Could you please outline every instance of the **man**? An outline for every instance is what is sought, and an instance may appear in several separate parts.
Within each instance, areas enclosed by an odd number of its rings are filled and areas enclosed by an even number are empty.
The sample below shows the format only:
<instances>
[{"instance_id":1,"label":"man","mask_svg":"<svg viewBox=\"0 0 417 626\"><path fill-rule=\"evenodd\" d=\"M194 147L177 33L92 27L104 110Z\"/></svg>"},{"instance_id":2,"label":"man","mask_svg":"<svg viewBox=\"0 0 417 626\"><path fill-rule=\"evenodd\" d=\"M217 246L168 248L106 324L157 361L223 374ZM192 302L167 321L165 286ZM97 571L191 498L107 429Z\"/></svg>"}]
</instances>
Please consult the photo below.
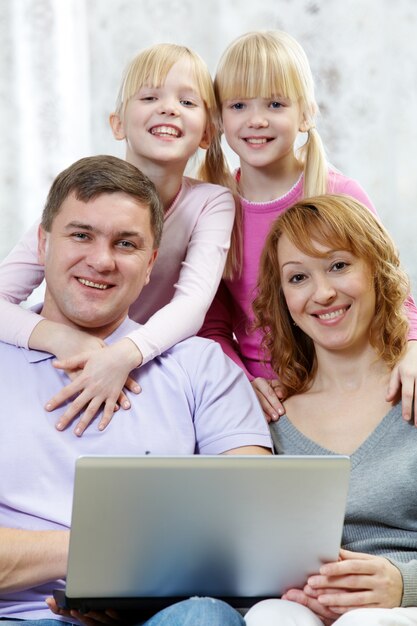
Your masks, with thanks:
<instances>
[{"instance_id":1,"label":"man","mask_svg":"<svg viewBox=\"0 0 417 626\"><path fill-rule=\"evenodd\" d=\"M140 369L142 393L123 417L114 419L104 432L89 428L82 438L75 438L70 430L59 432L54 427L55 417L43 409L46 400L67 383L66 375L52 366L52 354L31 351L4 344L0 345L1 389L4 404L0 424L1 455L0 462L0 617L40 624L53 618L75 621L69 614L52 615L44 601L54 588L64 587L75 460L80 454L171 454L270 453L269 432L249 383L214 342L193 338L178 345ZM46 319L80 329L108 342L116 341L136 326L127 316L129 307L149 279L162 229L163 214L160 202L152 183L133 166L117 158L101 156L82 159L60 174L53 183L43 215L39 236L39 258L45 266L46 292L41 313ZM241 619L229 606L211 602L204 608L207 624L239 624ZM183 623L193 610L199 612L193 623L203 624L202 611L195 600L168 608L173 621L161 612L163 623ZM161 623L158 614L149 621L152 625Z\"/></svg>"}]
</instances>

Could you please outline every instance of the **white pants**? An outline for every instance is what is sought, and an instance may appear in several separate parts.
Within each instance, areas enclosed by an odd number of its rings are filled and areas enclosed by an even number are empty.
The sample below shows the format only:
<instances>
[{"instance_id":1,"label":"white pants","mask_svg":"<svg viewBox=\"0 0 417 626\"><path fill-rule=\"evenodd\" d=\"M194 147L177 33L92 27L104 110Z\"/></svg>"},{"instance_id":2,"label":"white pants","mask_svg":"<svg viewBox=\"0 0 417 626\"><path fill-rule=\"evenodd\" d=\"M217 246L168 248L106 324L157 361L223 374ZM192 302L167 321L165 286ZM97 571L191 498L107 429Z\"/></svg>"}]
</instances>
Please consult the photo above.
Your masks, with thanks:
<instances>
[{"instance_id":1,"label":"white pants","mask_svg":"<svg viewBox=\"0 0 417 626\"><path fill-rule=\"evenodd\" d=\"M323 626L323 622L308 608L294 602L276 599L261 601L252 607L245 616L246 626ZM378 609L366 608L353 610L343 615L334 622L338 626L417 626L417 608L411 608Z\"/></svg>"}]
</instances>

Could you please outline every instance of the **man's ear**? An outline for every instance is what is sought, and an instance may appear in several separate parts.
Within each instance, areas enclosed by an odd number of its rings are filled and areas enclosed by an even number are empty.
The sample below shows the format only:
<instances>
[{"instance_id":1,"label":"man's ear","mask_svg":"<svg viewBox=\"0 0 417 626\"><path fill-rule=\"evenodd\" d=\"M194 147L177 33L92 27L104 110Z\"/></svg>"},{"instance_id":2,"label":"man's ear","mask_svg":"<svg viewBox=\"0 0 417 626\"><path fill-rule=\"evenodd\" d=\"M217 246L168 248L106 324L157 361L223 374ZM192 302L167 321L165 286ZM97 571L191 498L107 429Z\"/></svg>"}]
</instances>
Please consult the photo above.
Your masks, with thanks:
<instances>
[{"instance_id":1,"label":"man's ear","mask_svg":"<svg viewBox=\"0 0 417 626\"><path fill-rule=\"evenodd\" d=\"M47 240L48 234L40 224L38 230L38 260L41 265L45 265L46 254L47 244Z\"/></svg>"},{"instance_id":2,"label":"man's ear","mask_svg":"<svg viewBox=\"0 0 417 626\"><path fill-rule=\"evenodd\" d=\"M152 270L156 259L158 254L158 250L156 248L153 252L151 257L148 263L147 272L146 270L145 286L149 283Z\"/></svg>"},{"instance_id":3,"label":"man's ear","mask_svg":"<svg viewBox=\"0 0 417 626\"><path fill-rule=\"evenodd\" d=\"M126 137L124 130L124 126L119 114L115 113L111 113L109 117L110 126L111 126L114 138L117 140L124 140Z\"/></svg>"}]
</instances>

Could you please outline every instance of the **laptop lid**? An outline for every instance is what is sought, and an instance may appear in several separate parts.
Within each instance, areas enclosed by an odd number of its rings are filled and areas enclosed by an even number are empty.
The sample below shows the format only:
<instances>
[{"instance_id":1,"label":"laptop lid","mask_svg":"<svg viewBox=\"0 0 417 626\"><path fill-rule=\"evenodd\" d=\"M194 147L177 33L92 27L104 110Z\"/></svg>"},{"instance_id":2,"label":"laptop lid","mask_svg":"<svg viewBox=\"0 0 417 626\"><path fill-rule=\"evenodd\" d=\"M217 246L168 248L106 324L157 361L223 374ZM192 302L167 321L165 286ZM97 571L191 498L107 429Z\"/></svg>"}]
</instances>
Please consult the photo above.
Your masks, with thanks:
<instances>
[{"instance_id":1,"label":"laptop lid","mask_svg":"<svg viewBox=\"0 0 417 626\"><path fill-rule=\"evenodd\" d=\"M350 463L347 456L231 456L137 457L82 457L77 460L65 599L58 598L59 604L84 611L111 608L150 608L157 610L178 600L197 595L221 597L235 606L248 606L262 597L278 597L289 587L303 585L308 575L317 571L322 563L338 558L348 486Z\"/></svg>"}]
</instances>

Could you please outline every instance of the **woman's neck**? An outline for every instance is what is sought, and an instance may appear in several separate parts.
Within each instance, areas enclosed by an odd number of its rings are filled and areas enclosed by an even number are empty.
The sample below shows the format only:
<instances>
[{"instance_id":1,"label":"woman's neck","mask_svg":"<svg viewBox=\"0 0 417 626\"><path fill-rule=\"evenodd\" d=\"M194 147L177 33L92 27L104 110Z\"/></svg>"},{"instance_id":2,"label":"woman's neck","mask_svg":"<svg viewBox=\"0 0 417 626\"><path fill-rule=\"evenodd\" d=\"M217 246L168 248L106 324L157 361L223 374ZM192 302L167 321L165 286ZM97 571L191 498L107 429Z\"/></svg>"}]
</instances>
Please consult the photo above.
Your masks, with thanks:
<instances>
[{"instance_id":1,"label":"woman's neck","mask_svg":"<svg viewBox=\"0 0 417 626\"><path fill-rule=\"evenodd\" d=\"M366 346L351 350L348 353L324 350L316 346L317 370L310 391L318 393L360 393L369 386L371 380L380 383L382 389L387 383L390 372L384 361L380 359L372 346L368 343Z\"/></svg>"},{"instance_id":2,"label":"woman's neck","mask_svg":"<svg viewBox=\"0 0 417 626\"><path fill-rule=\"evenodd\" d=\"M184 173L184 168L182 164L172 163L156 163L149 160L127 154L126 160L134 165L150 179L154 184L162 201L165 212L170 208L181 187Z\"/></svg>"},{"instance_id":3,"label":"woman's neck","mask_svg":"<svg viewBox=\"0 0 417 626\"><path fill-rule=\"evenodd\" d=\"M390 373L384 362L378 358L374 350L370 348L359 355L328 355L324 357L318 350L318 369L312 385L307 392L292 396L284 402L288 418L301 433L319 445L340 454L353 454L375 429L393 405L385 400Z\"/></svg>"},{"instance_id":4,"label":"woman's neck","mask_svg":"<svg viewBox=\"0 0 417 626\"><path fill-rule=\"evenodd\" d=\"M241 196L250 201L255 202L266 202L274 200L286 194L294 185L298 180L303 170L302 165L293 154L289 158L283 159L268 166L262 167L255 167L243 162L240 166L239 192Z\"/></svg>"}]
</instances>

